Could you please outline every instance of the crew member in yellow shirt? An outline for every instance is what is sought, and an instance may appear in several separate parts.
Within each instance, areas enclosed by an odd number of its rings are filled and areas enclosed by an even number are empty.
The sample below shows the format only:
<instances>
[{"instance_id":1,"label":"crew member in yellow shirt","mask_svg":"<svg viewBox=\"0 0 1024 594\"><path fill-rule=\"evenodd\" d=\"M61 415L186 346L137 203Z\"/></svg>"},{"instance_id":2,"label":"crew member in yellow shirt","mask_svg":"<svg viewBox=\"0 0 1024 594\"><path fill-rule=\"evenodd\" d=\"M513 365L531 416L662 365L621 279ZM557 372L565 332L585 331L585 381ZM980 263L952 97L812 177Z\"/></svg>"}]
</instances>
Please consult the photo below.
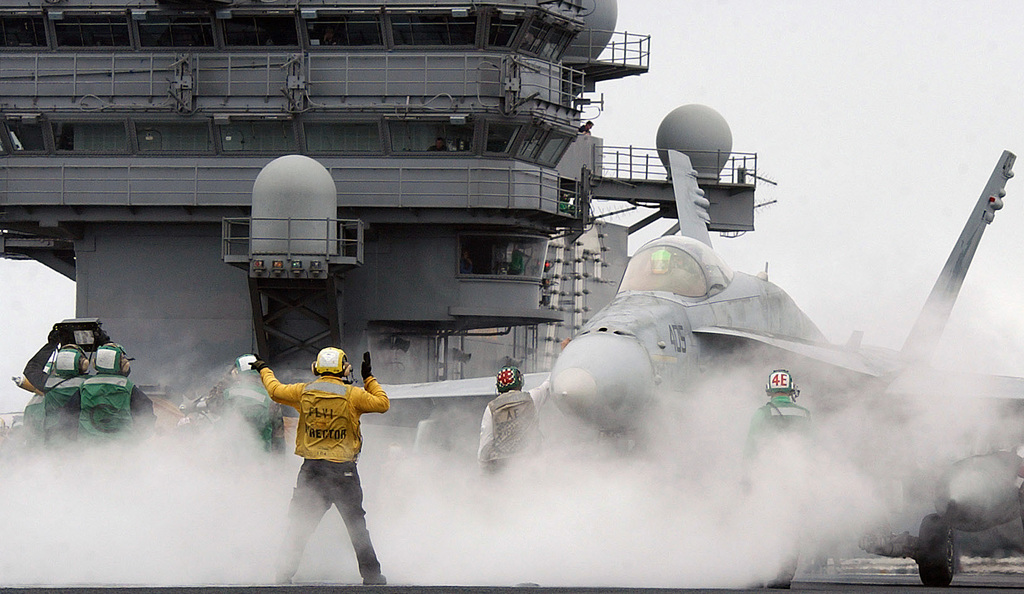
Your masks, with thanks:
<instances>
[{"instance_id":1,"label":"crew member in yellow shirt","mask_svg":"<svg viewBox=\"0 0 1024 594\"><path fill-rule=\"evenodd\" d=\"M383 413L389 410L390 403L386 393L372 375L369 352L364 354L361 370L365 389L350 384L352 368L341 348L328 347L321 350L312 366L312 371L319 378L310 383L281 384L264 361L258 359L250 364L258 372L269 395L275 402L295 408L299 412L295 453L305 459L299 472L289 509L289 524L283 556L278 567L277 578L279 583L290 583L300 563L304 548L326 511L334 504L343 517L353 545L364 585L386 585L367 529L362 501L362 491L356 464L361 448L360 415L369 412Z\"/></svg>"}]
</instances>

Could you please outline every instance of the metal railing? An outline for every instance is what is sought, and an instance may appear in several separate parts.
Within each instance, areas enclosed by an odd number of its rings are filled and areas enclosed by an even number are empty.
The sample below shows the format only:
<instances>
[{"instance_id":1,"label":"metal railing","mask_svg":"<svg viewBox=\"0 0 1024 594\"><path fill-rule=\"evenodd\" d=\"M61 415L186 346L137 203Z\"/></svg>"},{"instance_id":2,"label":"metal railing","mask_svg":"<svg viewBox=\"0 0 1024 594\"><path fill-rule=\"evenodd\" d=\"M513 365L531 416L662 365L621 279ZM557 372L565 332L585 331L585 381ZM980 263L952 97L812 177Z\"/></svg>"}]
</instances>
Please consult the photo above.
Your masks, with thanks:
<instances>
[{"instance_id":1,"label":"metal railing","mask_svg":"<svg viewBox=\"0 0 1024 594\"><path fill-rule=\"evenodd\" d=\"M658 149L627 146L622 147L606 146L601 149L600 158L601 177L632 181L664 181L669 178L667 170L658 153ZM692 157L699 161L724 164L718 174L718 183L748 185L756 185L756 153L744 153L713 151L685 151ZM700 177L709 177L715 174L713 165L709 168L698 165L694 165Z\"/></svg>"},{"instance_id":2,"label":"metal railing","mask_svg":"<svg viewBox=\"0 0 1024 594\"><path fill-rule=\"evenodd\" d=\"M25 165L0 167L0 205L79 206L251 206L253 181L263 167L262 159L254 157L251 162L184 164L165 159L150 164L121 158L39 166L37 161L24 160ZM523 167L509 159L508 165L481 166L477 160L460 160L457 166L438 161L434 163L377 159L368 164L338 165L325 158L325 163L337 184L339 205L364 208L468 208L533 209L551 213L564 212L561 202L566 202L557 172L541 167Z\"/></svg>"},{"instance_id":3,"label":"metal railing","mask_svg":"<svg viewBox=\"0 0 1024 594\"><path fill-rule=\"evenodd\" d=\"M531 66L530 92L538 92L544 101L571 107L571 99L581 92L582 79L572 69L559 63L499 52L483 54L433 53L426 55L384 52L368 52L343 55L241 52L191 53L186 66L197 90L196 99L208 107L219 107L230 98L233 109L243 110L254 97L262 100L258 107L269 108L263 100L271 99L271 109L286 99L282 93L293 82L309 99L311 106L342 106L360 97L424 98L422 108L427 111L450 111L459 97L496 99L502 96L502 60L514 58ZM173 106L167 94L178 74L178 56L160 53L116 54L43 53L0 55L0 78L6 100L17 109L101 109L113 107L133 109ZM295 65L303 80L290 81L291 65Z\"/></svg>"},{"instance_id":4,"label":"metal railing","mask_svg":"<svg viewBox=\"0 0 1024 594\"><path fill-rule=\"evenodd\" d=\"M273 218L224 218L222 222L222 259L226 262L248 262L251 257L266 255L290 260L294 257L308 258L312 256L321 257L333 264L361 264L363 260L363 222L357 219ZM311 237L309 232L312 228L323 232L323 237ZM254 227L261 229L257 234L252 233Z\"/></svg>"},{"instance_id":5,"label":"metal railing","mask_svg":"<svg viewBox=\"0 0 1024 594\"><path fill-rule=\"evenodd\" d=\"M603 51L599 56L597 62L610 63L619 65L645 68L649 68L650 44L650 35L644 35L626 32L614 31L610 40Z\"/></svg>"},{"instance_id":6,"label":"metal railing","mask_svg":"<svg viewBox=\"0 0 1024 594\"><path fill-rule=\"evenodd\" d=\"M522 84L520 94L522 99L527 100L532 97L554 104L566 107L572 107L574 99L584 92L583 72L569 67L556 64L537 62L533 64L525 61L525 65L521 74Z\"/></svg>"},{"instance_id":7,"label":"metal railing","mask_svg":"<svg viewBox=\"0 0 1024 594\"><path fill-rule=\"evenodd\" d=\"M597 58L592 62L630 67L648 68L650 53L650 35L645 35L620 31L596 30L588 30L580 33L573 43L573 48L577 50L581 49L586 51L588 55L593 55L596 50L601 50Z\"/></svg>"}]
</instances>

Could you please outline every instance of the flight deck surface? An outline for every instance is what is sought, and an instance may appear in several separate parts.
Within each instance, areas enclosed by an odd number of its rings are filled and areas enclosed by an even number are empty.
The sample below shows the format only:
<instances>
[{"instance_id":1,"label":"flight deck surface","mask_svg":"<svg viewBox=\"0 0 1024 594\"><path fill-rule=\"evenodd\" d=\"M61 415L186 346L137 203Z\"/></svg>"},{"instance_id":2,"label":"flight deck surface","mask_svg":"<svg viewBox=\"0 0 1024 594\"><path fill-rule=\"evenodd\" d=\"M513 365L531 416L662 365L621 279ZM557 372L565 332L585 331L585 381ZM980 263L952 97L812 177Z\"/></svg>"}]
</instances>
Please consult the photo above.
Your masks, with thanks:
<instances>
[{"instance_id":1,"label":"flight deck surface","mask_svg":"<svg viewBox=\"0 0 1024 594\"><path fill-rule=\"evenodd\" d=\"M397 583L384 586L364 586L356 584L334 584L300 581L290 585L227 585L169 586L105 585L54 586L50 587L26 586L0 588L26 594L182 594L340 594L371 592L375 594L553 594L666 594L689 592L766 592L770 590L753 585L743 588L606 587L594 586L566 587L548 587L530 582L504 586L422 585ZM962 559L962 572L956 575L950 588L928 588L921 584L913 561L906 559L872 558L844 560L842 569L830 572L798 574L790 589L805 592L851 592L902 591L909 589L916 593L953 591L960 592L976 592L996 590L1024 591L1024 557L988 559L966 557Z\"/></svg>"},{"instance_id":2,"label":"flight deck surface","mask_svg":"<svg viewBox=\"0 0 1024 594\"><path fill-rule=\"evenodd\" d=\"M210 586L164 587L109 586L99 587L29 587L4 589L26 594L131 594L286 594L294 592L313 594L341 594L373 592L377 594L522 594L533 592L540 594L667 594L687 592L769 592L763 588L642 588L568 587L548 588L533 586L440 586L394 585L381 586L306 584L301 583L287 586ZM791 589L803 592L852 592L903 591L909 589L916 593L941 592L952 590L958 592L977 592L997 590L1009 590L1024 591L1024 576L991 573L958 576L949 588L929 588L922 586L915 575L881 575L846 577L839 580L795 580Z\"/></svg>"}]
</instances>

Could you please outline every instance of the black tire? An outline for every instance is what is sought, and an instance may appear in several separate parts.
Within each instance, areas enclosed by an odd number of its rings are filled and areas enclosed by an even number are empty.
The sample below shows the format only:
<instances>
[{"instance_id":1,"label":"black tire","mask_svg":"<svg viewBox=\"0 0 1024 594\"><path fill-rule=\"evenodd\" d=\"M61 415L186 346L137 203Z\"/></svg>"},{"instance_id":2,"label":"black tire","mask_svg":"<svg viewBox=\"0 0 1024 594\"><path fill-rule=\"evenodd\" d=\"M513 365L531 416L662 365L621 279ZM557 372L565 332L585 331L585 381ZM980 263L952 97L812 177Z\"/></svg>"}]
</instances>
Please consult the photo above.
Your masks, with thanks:
<instances>
[{"instance_id":1,"label":"black tire","mask_svg":"<svg viewBox=\"0 0 1024 594\"><path fill-rule=\"evenodd\" d=\"M919 567L919 574L923 584L929 587L949 587L954 574L956 558L954 544L954 533L952 527L948 524L937 514L930 514L923 519L920 526L919 536L918 553L915 559Z\"/></svg>"}]
</instances>

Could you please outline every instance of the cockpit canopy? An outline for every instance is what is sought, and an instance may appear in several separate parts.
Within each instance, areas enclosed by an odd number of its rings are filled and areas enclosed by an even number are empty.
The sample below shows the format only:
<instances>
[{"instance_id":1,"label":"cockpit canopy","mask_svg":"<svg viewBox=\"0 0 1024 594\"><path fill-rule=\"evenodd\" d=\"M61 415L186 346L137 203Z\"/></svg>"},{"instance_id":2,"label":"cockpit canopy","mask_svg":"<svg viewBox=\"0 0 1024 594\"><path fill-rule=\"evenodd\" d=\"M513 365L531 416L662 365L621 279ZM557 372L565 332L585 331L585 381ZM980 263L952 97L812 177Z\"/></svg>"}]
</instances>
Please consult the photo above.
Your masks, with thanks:
<instances>
[{"instance_id":1,"label":"cockpit canopy","mask_svg":"<svg viewBox=\"0 0 1024 594\"><path fill-rule=\"evenodd\" d=\"M697 298L714 295L725 289L733 279L734 273L709 246L691 238L675 236L659 238L642 248L630 259L618 291L667 291L685 297Z\"/></svg>"}]
</instances>

